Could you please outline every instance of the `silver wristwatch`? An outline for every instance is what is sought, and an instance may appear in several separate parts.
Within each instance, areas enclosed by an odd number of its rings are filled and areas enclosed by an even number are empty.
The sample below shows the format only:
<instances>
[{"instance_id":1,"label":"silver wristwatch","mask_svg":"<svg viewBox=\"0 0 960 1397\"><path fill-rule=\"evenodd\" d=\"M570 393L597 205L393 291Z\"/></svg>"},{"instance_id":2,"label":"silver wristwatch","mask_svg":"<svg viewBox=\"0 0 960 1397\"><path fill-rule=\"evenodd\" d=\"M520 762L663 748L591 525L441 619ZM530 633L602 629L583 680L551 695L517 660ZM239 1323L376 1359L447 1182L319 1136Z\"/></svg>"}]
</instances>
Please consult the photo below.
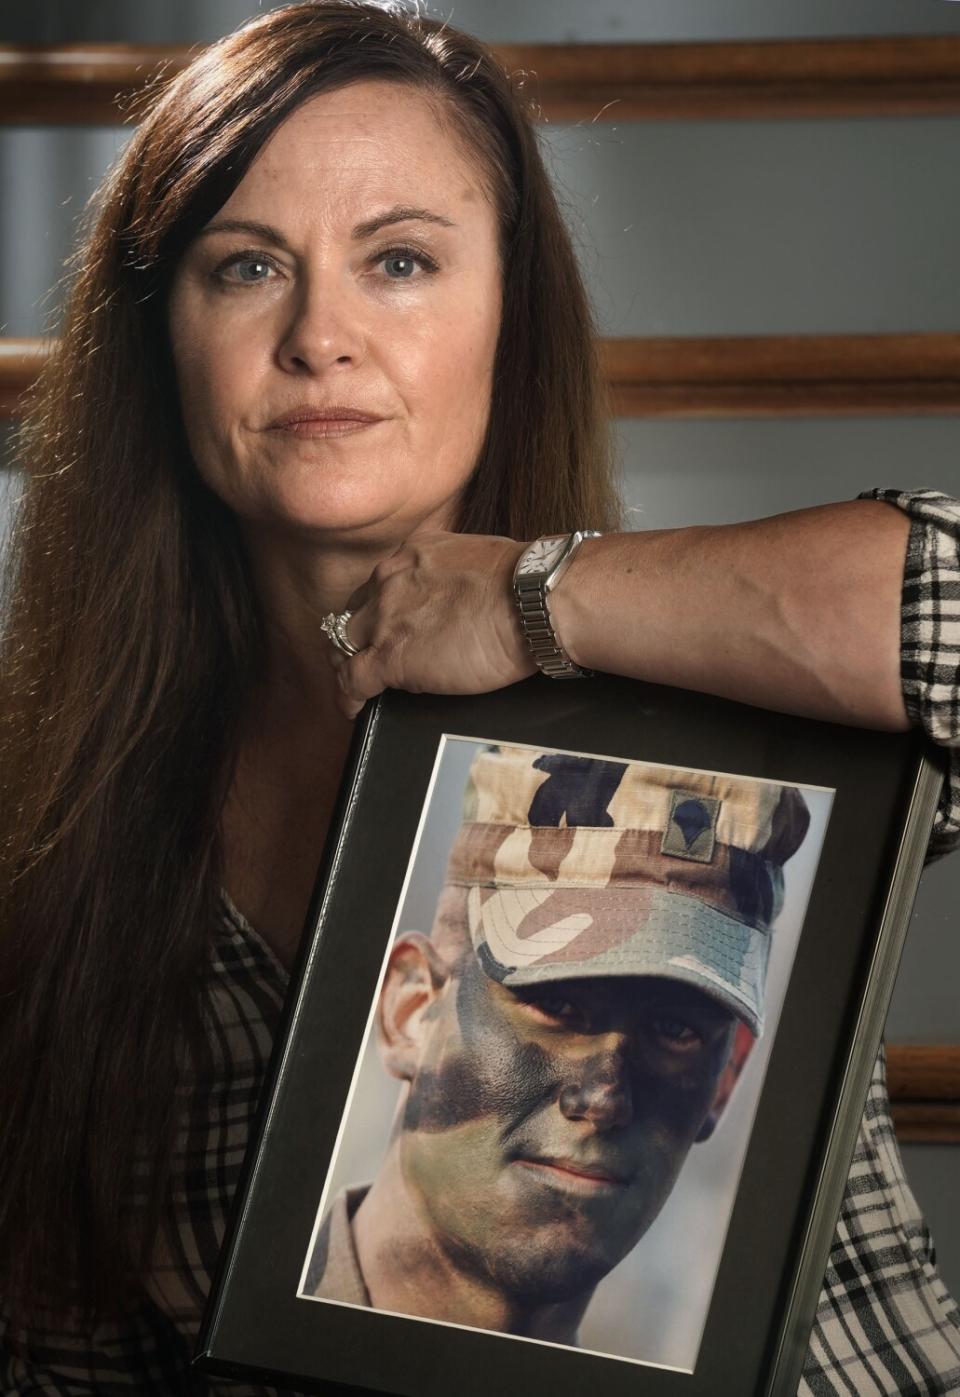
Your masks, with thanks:
<instances>
[{"instance_id":1,"label":"silver wristwatch","mask_svg":"<svg viewBox=\"0 0 960 1397\"><path fill-rule=\"evenodd\" d=\"M575 664L565 652L554 631L548 608L548 595L568 568L583 540L601 536L597 531L584 530L571 533L542 537L527 547L521 555L515 568L513 584L519 608L522 629L537 666L544 673L554 678L582 677L592 673Z\"/></svg>"}]
</instances>

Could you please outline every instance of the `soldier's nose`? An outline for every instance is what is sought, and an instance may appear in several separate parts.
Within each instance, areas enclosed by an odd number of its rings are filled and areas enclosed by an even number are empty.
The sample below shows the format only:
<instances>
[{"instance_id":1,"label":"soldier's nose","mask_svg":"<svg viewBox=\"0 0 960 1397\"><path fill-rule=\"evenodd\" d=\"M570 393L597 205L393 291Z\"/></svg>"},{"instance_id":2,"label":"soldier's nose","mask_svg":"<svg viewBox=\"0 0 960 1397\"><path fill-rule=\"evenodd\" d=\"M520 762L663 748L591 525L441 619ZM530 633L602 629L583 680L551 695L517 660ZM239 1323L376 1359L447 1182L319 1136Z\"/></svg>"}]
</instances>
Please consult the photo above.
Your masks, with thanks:
<instances>
[{"instance_id":1,"label":"soldier's nose","mask_svg":"<svg viewBox=\"0 0 960 1397\"><path fill-rule=\"evenodd\" d=\"M568 1119L586 1119L599 1130L609 1130L628 1125L633 1116L633 1099L623 1049L619 1047L612 1051L589 1058L582 1064L575 1080L571 1081L561 1090L558 1101L561 1112Z\"/></svg>"}]
</instances>

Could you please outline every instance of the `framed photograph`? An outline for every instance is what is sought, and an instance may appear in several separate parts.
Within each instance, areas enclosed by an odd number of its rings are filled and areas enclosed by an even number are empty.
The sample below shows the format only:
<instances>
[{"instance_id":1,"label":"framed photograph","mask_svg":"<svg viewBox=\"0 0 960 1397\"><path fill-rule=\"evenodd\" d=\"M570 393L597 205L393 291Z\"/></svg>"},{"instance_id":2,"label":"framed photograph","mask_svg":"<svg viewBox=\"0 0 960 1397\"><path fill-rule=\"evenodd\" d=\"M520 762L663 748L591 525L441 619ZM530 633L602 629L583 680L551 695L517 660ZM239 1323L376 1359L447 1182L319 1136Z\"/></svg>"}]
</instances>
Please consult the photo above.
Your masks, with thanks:
<instances>
[{"instance_id":1,"label":"framed photograph","mask_svg":"<svg viewBox=\"0 0 960 1397\"><path fill-rule=\"evenodd\" d=\"M564 685L539 678L481 698L387 695L363 713L317 886L261 1119L197 1353L200 1370L309 1392L346 1387L406 1397L488 1397L489 1392L714 1397L718 1393L794 1395L942 777L915 735L871 733L777 715L707 697L601 676Z\"/></svg>"}]
</instances>

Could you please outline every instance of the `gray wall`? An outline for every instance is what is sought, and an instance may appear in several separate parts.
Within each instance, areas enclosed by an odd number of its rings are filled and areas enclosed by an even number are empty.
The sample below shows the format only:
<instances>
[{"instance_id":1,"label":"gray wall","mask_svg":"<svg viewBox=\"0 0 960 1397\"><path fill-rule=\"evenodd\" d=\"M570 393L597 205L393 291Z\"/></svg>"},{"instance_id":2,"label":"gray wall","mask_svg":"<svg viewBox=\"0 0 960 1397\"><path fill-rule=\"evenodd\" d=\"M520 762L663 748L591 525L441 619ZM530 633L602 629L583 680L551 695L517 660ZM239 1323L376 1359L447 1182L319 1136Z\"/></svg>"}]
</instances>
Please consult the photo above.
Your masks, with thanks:
<instances>
[{"instance_id":1,"label":"gray wall","mask_svg":"<svg viewBox=\"0 0 960 1397\"><path fill-rule=\"evenodd\" d=\"M583 260L601 330L610 335L956 330L960 304L955 250L960 242L960 123L955 118L549 125L543 142ZM726 521L852 496L870 485L932 486L960 495L960 419L872 419L818 421L625 421L617 424L626 496L635 528ZM960 32L960 5L943 0L597 0L464 0L441 11L491 42L670 40ZM0 130L0 334L31 335L55 328L63 261L82 208L125 138L118 129ZM6 7L0 19L0 40L206 42L257 11L251 0L86 0L47 0L42 6ZM960 860L952 857L925 874L887 1028L891 1041L960 1041L960 947L956 914ZM960 1219L956 1186L957 1150L913 1145L903 1152L939 1243L943 1273L960 1293Z\"/></svg>"},{"instance_id":2,"label":"gray wall","mask_svg":"<svg viewBox=\"0 0 960 1397\"><path fill-rule=\"evenodd\" d=\"M544 147L588 276L600 330L607 335L689 335L950 330L960 324L960 286L955 259L960 203L960 117L906 120L723 122L656 122L545 127ZM56 288L78 222L103 173L128 139L122 128L79 127L70 129L0 128L0 241L6 253L0 273L0 314L7 334L38 334L58 305Z\"/></svg>"}]
</instances>

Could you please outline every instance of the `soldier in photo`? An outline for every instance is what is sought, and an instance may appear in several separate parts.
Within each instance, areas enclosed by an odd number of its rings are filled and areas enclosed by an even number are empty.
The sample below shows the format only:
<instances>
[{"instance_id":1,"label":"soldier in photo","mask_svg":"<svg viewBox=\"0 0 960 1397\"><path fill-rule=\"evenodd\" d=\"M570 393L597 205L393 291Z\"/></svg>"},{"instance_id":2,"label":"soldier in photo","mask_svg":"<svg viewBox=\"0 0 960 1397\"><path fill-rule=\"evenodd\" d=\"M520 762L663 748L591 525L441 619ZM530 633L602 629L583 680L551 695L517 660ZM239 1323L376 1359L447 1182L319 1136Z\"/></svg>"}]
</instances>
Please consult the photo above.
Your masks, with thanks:
<instances>
[{"instance_id":1,"label":"soldier in photo","mask_svg":"<svg viewBox=\"0 0 960 1397\"><path fill-rule=\"evenodd\" d=\"M772 929L783 901L783 866L804 840L810 817L799 790L769 782L517 747L481 750L471 766L463 813L430 935L402 932L392 946L377 1009L379 1050L384 1069L403 1084L387 1154L372 1182L346 1189L335 1198L315 1242L302 1294L572 1345L597 1284L637 1245L659 1213L691 1148L712 1135L762 1023Z\"/></svg>"}]
</instances>

